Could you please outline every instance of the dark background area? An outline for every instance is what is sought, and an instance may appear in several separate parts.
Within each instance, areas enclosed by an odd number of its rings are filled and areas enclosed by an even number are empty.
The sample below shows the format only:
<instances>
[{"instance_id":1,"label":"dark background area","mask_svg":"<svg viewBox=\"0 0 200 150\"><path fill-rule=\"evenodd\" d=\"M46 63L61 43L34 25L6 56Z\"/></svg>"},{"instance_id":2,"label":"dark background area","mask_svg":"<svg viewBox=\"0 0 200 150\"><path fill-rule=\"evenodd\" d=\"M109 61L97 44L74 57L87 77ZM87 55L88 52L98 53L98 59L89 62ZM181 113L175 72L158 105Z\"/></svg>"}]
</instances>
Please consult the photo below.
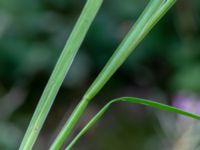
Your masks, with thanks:
<instances>
[{"instance_id":1,"label":"dark background area","mask_svg":"<svg viewBox=\"0 0 200 150\"><path fill-rule=\"evenodd\" d=\"M83 7L86 0L2 0L0 2L0 149L5 150L9 150L18 149L26 129L40 97L55 64L68 37ZM126 96L132 96L145 98L184 108L187 110L200 113L200 100L199 96L200 88L200 0L179 0L176 4L167 14L155 27L103 89L95 98L88 108L78 125L74 134L107 102L114 98ZM47 149L81 97L95 78L136 20L148 2L147 0L106 0L91 27L67 76L57 97L34 149L39 150ZM171 113L163 112L142 106L123 103L118 103L105 116L105 117L95 125L93 129L84 136L74 148L80 150L198 150L199 142L199 128L194 121Z\"/></svg>"}]
</instances>

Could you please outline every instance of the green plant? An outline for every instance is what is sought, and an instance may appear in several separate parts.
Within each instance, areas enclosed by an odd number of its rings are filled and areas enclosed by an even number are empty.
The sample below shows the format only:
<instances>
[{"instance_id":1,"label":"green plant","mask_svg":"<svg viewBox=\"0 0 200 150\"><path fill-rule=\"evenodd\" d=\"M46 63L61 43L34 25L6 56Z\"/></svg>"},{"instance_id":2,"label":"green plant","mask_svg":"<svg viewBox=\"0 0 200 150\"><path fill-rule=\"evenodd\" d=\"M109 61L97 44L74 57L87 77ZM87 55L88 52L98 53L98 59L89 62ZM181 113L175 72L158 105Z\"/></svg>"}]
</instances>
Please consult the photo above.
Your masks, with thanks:
<instances>
[{"instance_id":1,"label":"green plant","mask_svg":"<svg viewBox=\"0 0 200 150\"><path fill-rule=\"evenodd\" d=\"M80 102L77 106L58 136L55 140L50 149L55 150L60 149L64 142L71 132L82 114L86 108L88 104L96 95L103 87L116 71L144 38L161 18L162 18L175 2L175 0L151 0L138 20L114 53L104 68L93 83L85 94ZM103 1L104 0L88 0L79 19L70 36L53 72L45 89L38 105L20 147L21 150L33 149L32 148L38 136L40 131L58 91L63 81L80 46L85 36ZM110 102L93 118L77 136L67 148L70 149L81 136L100 118L109 107L113 103L119 101L127 101L127 102L143 104L160 109L174 112L195 118L196 119L200 119L198 115L193 114L176 108L150 101L136 98L121 98L119 99L113 100Z\"/></svg>"}]
</instances>

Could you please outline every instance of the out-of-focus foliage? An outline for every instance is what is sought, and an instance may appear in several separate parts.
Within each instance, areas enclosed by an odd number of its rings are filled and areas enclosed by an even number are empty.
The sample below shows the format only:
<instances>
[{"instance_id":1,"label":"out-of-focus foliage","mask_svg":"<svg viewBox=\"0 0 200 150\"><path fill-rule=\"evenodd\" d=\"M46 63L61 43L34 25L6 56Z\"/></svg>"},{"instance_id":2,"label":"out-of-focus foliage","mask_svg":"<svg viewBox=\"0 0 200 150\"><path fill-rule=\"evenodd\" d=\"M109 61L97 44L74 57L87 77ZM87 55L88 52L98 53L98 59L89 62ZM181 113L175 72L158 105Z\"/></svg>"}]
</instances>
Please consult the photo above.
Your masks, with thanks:
<instances>
[{"instance_id":1,"label":"out-of-focus foliage","mask_svg":"<svg viewBox=\"0 0 200 150\"><path fill-rule=\"evenodd\" d=\"M86 0L1 0L0 3L0 149L17 149L33 112L44 87L59 55ZM200 0L179 0L175 6L153 30L108 84L90 107L83 118L77 130L87 121L89 117L97 111L98 107L102 106L106 101L114 97L129 96L136 96L158 100L169 104L173 101L172 97L180 92L187 94L189 92L197 95L200 91ZM137 18L147 3L146 0L109 0L104 2L103 6L94 22L68 75L58 96L35 149L46 149L56 134L61 125L57 124L62 120L63 117L65 121L69 114L89 85L101 69ZM170 122L170 130L175 129L176 119L172 119L167 115L157 116L151 111L138 106L131 106L123 104L112 109L102 122L77 145L77 149L115 150L126 149L152 150L165 148L168 149L180 150L172 144L178 139L174 137L174 142L167 142L169 138L165 133L167 127L163 127L163 120Z\"/></svg>"}]
</instances>

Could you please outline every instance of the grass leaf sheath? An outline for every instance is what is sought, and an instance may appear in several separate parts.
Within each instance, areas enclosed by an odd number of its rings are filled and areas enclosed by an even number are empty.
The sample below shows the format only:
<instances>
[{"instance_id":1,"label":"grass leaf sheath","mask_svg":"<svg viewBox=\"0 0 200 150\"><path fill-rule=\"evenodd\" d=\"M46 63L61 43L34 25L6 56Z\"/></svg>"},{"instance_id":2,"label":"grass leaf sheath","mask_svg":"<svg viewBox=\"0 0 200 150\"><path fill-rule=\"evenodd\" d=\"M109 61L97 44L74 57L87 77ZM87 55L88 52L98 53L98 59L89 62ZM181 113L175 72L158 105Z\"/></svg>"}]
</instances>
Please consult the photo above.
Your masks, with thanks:
<instances>
[{"instance_id":1,"label":"grass leaf sheath","mask_svg":"<svg viewBox=\"0 0 200 150\"><path fill-rule=\"evenodd\" d=\"M79 48L81 44L84 39L87 32L99 9L102 3L102 0L87 0L86 4L73 30L68 40L58 61L49 80L43 93L38 104L25 135L21 144L20 149L21 150L31 150L37 138L46 118L51 107L57 94L62 83L70 67Z\"/></svg>"}]
</instances>

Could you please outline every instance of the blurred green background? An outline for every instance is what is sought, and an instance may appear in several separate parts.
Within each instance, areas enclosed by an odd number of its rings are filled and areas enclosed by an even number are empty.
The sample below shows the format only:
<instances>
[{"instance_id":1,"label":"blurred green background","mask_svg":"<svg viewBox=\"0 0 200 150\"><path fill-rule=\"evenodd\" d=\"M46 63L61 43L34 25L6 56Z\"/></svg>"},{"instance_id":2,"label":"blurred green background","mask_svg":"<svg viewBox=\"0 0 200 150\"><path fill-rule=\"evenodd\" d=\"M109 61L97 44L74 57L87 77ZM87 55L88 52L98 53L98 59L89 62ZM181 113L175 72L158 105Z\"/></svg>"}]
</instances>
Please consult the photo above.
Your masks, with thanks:
<instances>
[{"instance_id":1,"label":"blurred green background","mask_svg":"<svg viewBox=\"0 0 200 150\"><path fill-rule=\"evenodd\" d=\"M38 101L54 66L69 35L78 17L86 0L1 0L0 3L0 150L14 150L18 148ZM78 132L83 125L109 100L117 97L128 96L134 96L150 99L172 105L178 101L182 104L177 106L179 106L197 113L200 112L200 100L199 96L200 88L200 0L179 0L176 4L164 18L156 26L129 58L126 62L93 101L85 113L75 131L74 134ZM83 44L58 95L34 149L39 150L43 150L47 149L81 97L100 71L130 28L134 23L148 2L147 0L106 0L91 27ZM74 148L78 150L175 150L198 150L200 136L199 131L199 126L192 120L178 116L174 114L163 112L142 106L121 103L114 106L97 125L85 136L80 141Z\"/></svg>"}]
</instances>

